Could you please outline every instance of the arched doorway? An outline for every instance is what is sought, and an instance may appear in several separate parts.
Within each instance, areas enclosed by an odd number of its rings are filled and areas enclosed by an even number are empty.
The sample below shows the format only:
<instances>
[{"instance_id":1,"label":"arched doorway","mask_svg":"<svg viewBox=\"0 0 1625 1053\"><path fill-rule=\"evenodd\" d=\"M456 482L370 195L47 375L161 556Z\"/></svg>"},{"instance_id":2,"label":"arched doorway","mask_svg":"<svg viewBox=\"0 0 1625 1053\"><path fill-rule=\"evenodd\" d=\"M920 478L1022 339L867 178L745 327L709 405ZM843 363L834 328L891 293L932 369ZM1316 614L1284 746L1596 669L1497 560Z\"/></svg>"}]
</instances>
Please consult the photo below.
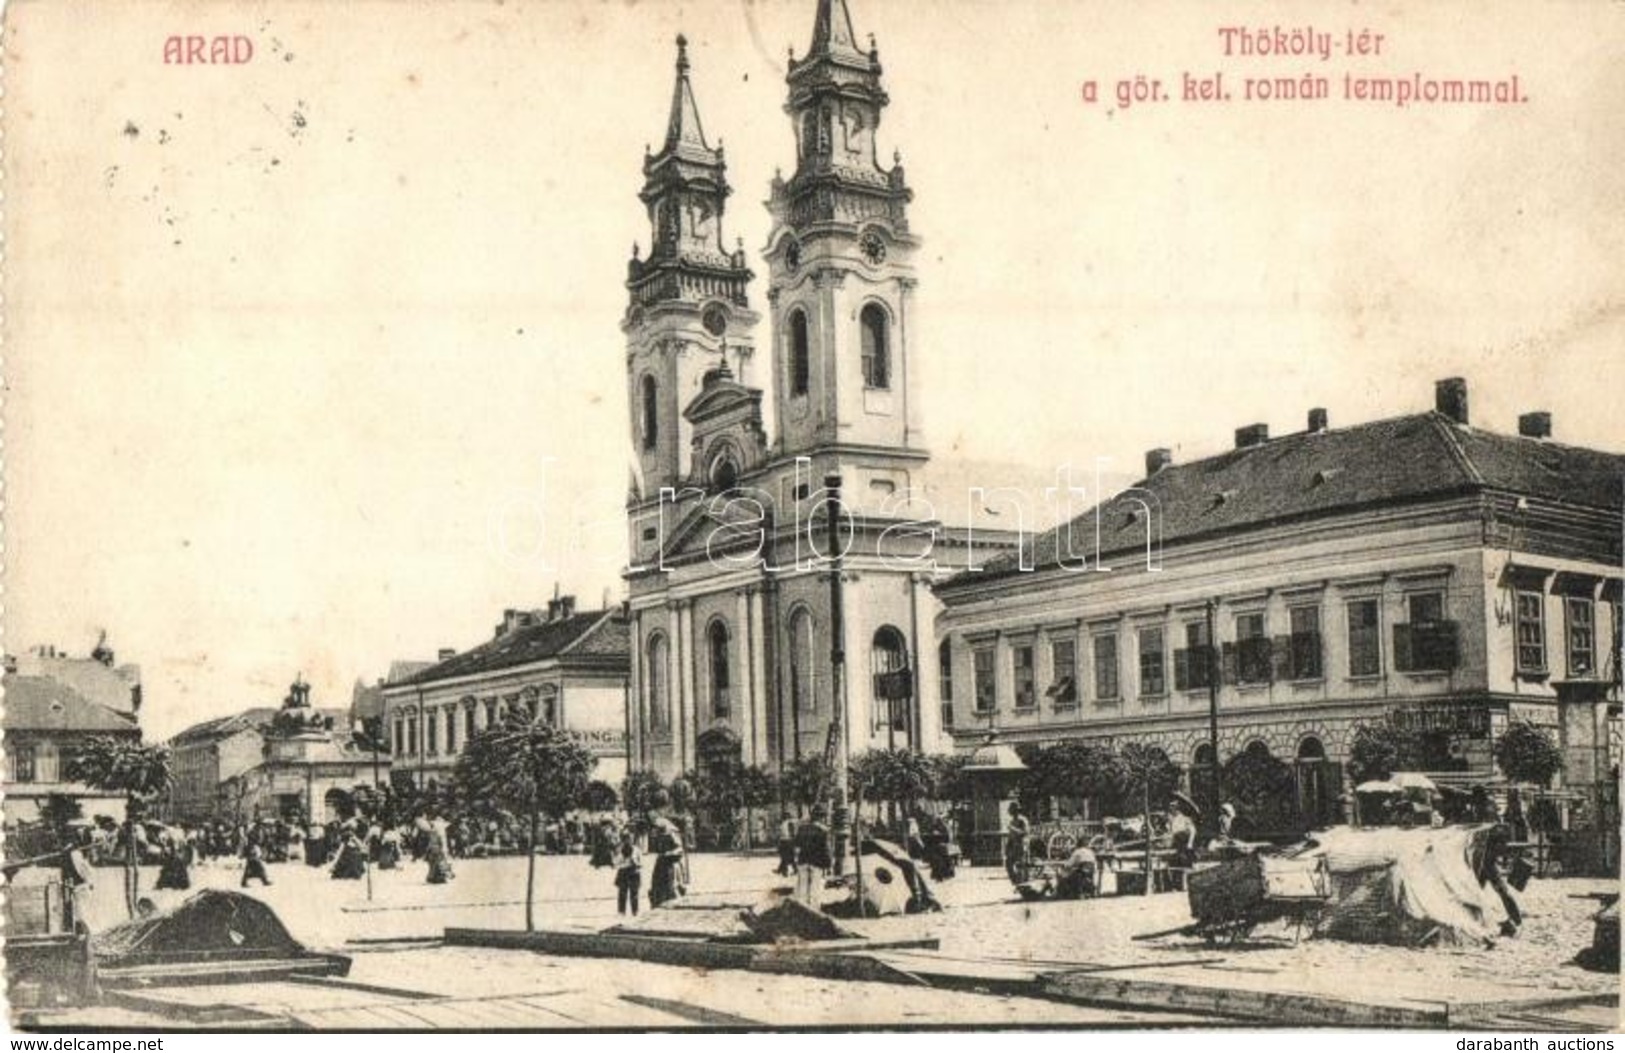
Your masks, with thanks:
<instances>
[{"instance_id":1,"label":"arched doorway","mask_svg":"<svg viewBox=\"0 0 1625 1053\"><path fill-rule=\"evenodd\" d=\"M1330 826L1337 820L1337 799L1341 791L1341 767L1327 758L1323 743L1318 737L1311 735L1304 738L1299 744L1295 761L1295 772L1297 783L1297 802L1299 814L1304 824L1310 827Z\"/></svg>"}]
</instances>

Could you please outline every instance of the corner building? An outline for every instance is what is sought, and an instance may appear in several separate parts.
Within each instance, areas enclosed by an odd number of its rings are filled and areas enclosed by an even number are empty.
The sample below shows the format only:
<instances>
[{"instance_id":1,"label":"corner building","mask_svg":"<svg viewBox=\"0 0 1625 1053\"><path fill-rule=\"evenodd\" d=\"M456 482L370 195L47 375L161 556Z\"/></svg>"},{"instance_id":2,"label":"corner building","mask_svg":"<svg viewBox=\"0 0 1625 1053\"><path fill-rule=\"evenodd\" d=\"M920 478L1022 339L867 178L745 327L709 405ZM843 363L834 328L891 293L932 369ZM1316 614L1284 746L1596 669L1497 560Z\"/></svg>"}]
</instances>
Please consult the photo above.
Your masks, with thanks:
<instances>
[{"instance_id":1,"label":"corner building","mask_svg":"<svg viewBox=\"0 0 1625 1053\"><path fill-rule=\"evenodd\" d=\"M888 103L877 50L859 48L845 0L818 0L810 47L789 65L786 108L798 144L793 174L771 185L766 344L759 355L745 253L725 241L726 163L703 129L682 37L664 142L645 160L642 193L651 229L648 253L634 247L624 319L631 429L639 473L628 499L632 689L628 699L632 765L666 777L729 757L774 769L827 747L833 713L832 606L824 527L826 476L838 475L851 533L843 564L844 649L851 751L888 746L947 749L936 657L934 581L1011 546L1008 534L945 527L935 513L964 494L933 500L918 378L921 349L913 338L916 238L907 221L911 194L897 153L887 165L876 136ZM771 391L777 436L765 432L761 402Z\"/></svg>"},{"instance_id":2,"label":"corner building","mask_svg":"<svg viewBox=\"0 0 1625 1053\"><path fill-rule=\"evenodd\" d=\"M1037 540L1030 573L1003 557L938 588L948 609L938 623L956 691L957 726L996 730L1006 742L1135 741L1157 746L1183 768L1199 800L1215 769L1209 734L1210 702L1217 705L1218 763L1260 750L1291 768L1297 800L1281 802L1276 822L1306 824L1331 818L1357 726L1395 719L1421 732L1427 754L1423 765L1439 782L1498 784L1492 745L1512 719L1545 728L1566 755L1565 786L1588 799L1589 821L1617 831L1619 821L1622 456L1553 442L1549 413L1525 413L1514 436L1471 425L1465 381L1439 381L1432 411L1333 430L1324 410L1311 410L1305 431L1272 439L1261 423L1238 429L1232 451L1177 465L1165 449L1148 452L1143 481Z\"/></svg>"}]
</instances>

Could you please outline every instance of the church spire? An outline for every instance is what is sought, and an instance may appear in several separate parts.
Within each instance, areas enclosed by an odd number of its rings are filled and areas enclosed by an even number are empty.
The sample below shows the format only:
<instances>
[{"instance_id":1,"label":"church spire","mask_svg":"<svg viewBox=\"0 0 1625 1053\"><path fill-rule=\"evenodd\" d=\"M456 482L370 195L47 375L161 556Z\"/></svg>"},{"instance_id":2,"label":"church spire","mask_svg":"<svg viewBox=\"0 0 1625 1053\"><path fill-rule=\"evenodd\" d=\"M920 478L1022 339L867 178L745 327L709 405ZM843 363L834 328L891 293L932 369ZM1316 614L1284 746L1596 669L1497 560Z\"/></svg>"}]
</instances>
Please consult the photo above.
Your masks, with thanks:
<instances>
[{"instance_id":1,"label":"church spire","mask_svg":"<svg viewBox=\"0 0 1625 1053\"><path fill-rule=\"evenodd\" d=\"M813 36L807 58L813 59L838 55L849 58L862 57L862 52L858 48L846 0L818 0Z\"/></svg>"},{"instance_id":2,"label":"church spire","mask_svg":"<svg viewBox=\"0 0 1625 1053\"><path fill-rule=\"evenodd\" d=\"M676 39L677 49L676 76L666 136L662 152L669 153L676 151L681 144L696 147L702 150L708 150L697 106L689 77L690 64L687 53L687 38L680 34Z\"/></svg>"}]
</instances>

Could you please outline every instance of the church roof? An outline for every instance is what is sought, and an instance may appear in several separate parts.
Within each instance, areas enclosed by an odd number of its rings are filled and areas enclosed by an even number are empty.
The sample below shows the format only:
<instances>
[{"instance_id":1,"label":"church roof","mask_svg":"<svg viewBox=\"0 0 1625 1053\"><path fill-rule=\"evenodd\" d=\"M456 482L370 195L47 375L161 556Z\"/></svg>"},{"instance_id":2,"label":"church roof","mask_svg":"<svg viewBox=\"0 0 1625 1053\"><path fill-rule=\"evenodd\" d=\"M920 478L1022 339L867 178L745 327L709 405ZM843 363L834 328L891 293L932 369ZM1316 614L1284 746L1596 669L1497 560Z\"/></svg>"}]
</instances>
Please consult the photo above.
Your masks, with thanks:
<instances>
[{"instance_id":1,"label":"church roof","mask_svg":"<svg viewBox=\"0 0 1625 1053\"><path fill-rule=\"evenodd\" d=\"M139 733L139 725L130 717L91 701L74 689L49 677L12 674L5 676L3 682L4 727L6 731L42 731L100 733Z\"/></svg>"},{"instance_id":2,"label":"church roof","mask_svg":"<svg viewBox=\"0 0 1625 1053\"><path fill-rule=\"evenodd\" d=\"M401 685L419 685L522 666L551 659L580 662L589 665L625 665L629 662L630 636L627 621L615 609L578 612L546 621L518 626L481 645L462 652L401 681Z\"/></svg>"},{"instance_id":3,"label":"church roof","mask_svg":"<svg viewBox=\"0 0 1625 1053\"><path fill-rule=\"evenodd\" d=\"M1063 525L1038 536L1032 546L1032 566L1056 567L1070 526L1073 550L1093 554L1098 516L1100 554L1146 551L1146 506L1156 509L1161 544L1167 545L1258 529L1278 523L1344 514L1364 508L1473 492L1498 491L1615 513L1621 511L1625 456L1531 438L1496 434L1457 423L1442 413L1429 411L1336 430L1297 433L1184 464L1170 465ZM981 570L953 578L946 587L1016 572L1019 566L1013 553L990 560Z\"/></svg>"}]
</instances>

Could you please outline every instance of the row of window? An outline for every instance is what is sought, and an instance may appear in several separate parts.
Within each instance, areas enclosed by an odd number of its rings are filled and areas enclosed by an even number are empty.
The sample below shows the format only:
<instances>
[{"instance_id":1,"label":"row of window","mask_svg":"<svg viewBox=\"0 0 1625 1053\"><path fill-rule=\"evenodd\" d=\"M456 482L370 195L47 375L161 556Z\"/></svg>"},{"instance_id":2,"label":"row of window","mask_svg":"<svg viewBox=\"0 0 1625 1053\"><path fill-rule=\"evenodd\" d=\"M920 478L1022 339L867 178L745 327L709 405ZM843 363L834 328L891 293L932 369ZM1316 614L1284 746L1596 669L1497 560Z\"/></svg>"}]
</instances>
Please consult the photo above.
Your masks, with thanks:
<instances>
[{"instance_id":1,"label":"row of window","mask_svg":"<svg viewBox=\"0 0 1625 1053\"><path fill-rule=\"evenodd\" d=\"M1320 603L1289 605L1287 633L1271 637L1263 610L1234 614L1234 641L1213 647L1205 616L1189 619L1171 629L1178 646L1170 649L1170 627L1155 624L1133 630L1133 663L1140 698L1164 697L1172 690L1193 691L1223 684L1247 686L1283 681L1313 682L1326 677ZM1049 640L1051 677L1042 694L1058 712L1078 707L1087 685L1096 704L1121 701L1124 691L1121 661L1122 633L1115 628L1088 632L1085 642L1070 636ZM1408 622L1393 625L1393 666L1404 672L1444 672L1459 664L1456 623L1444 620L1444 592L1417 592L1406 596ZM1345 675L1355 679L1381 676L1384 659L1379 598L1359 598L1346 601L1347 649ZM1034 640L1020 640L1009 651L1014 708L1019 712L1037 710L1041 703ZM972 648L973 708L979 715L994 711L998 699L997 651L990 642ZM940 660L944 724L951 727L952 657L949 641L944 641ZM1086 686L1079 645L1087 643L1090 675Z\"/></svg>"},{"instance_id":2,"label":"row of window","mask_svg":"<svg viewBox=\"0 0 1625 1053\"><path fill-rule=\"evenodd\" d=\"M1514 630L1516 649L1516 668L1519 674L1538 676L1549 674L1547 627L1547 594L1539 589L1516 589L1514 595ZM1595 602L1588 596L1561 596L1564 619L1563 640L1568 678L1593 677L1598 673ZM1619 634L1620 620L1617 608L1613 618L1615 636Z\"/></svg>"},{"instance_id":3,"label":"row of window","mask_svg":"<svg viewBox=\"0 0 1625 1053\"><path fill-rule=\"evenodd\" d=\"M482 728L496 725L511 712L524 712L529 721L557 724L558 688L551 685L544 688L529 687L520 693L482 699L467 697L455 703L437 707L426 707L421 721L415 709L398 711L393 719L391 745L392 752L401 756L419 756L419 729L422 729L423 756L434 756L441 753L442 730L445 754L453 755ZM483 707L484 725L480 724L478 718Z\"/></svg>"}]
</instances>

